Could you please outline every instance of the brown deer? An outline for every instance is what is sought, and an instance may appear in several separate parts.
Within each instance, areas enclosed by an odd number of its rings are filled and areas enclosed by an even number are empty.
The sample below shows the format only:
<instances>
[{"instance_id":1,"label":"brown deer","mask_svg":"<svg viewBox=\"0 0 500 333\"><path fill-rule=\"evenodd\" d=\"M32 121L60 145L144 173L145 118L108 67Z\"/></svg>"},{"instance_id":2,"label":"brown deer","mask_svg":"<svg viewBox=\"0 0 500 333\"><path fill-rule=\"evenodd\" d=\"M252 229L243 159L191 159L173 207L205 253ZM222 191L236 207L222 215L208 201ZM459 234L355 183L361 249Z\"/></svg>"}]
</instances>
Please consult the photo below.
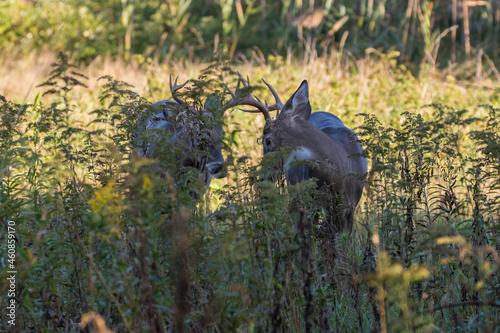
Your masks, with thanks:
<instances>
[{"instance_id":1,"label":"brown deer","mask_svg":"<svg viewBox=\"0 0 500 333\"><path fill-rule=\"evenodd\" d=\"M191 167L197 169L206 191L213 177L219 178L224 176L224 170L223 166L224 160L221 149L222 143L222 113L210 106L213 102L214 97L208 97L204 108L200 110L196 109L194 104L190 105L178 96L178 90L184 87L189 81L178 85L177 80L173 83L170 75L170 88L173 100L162 100L151 105L143 114L139 120L137 140L137 150L140 157L157 158L161 153L158 142L165 139L178 148L177 152L181 151L181 156L176 156L182 167ZM196 193L192 193L193 197L197 197ZM158 167L159 163L153 166Z\"/></svg>"},{"instance_id":2,"label":"brown deer","mask_svg":"<svg viewBox=\"0 0 500 333\"><path fill-rule=\"evenodd\" d=\"M263 80L274 96L276 103L269 106L250 94L242 97L227 88L232 96L231 106L240 105L251 105L259 110L242 110L249 112L258 112L263 114L266 120L262 138L264 154L275 151L284 151L285 155L282 160L283 171L288 184L293 185L305 180L313 178L317 179L318 188L322 193L326 193L330 199L322 202L328 213L329 227L336 231L351 232L353 227L354 210L360 200L364 186L362 178L367 172L367 161L365 157L361 156L363 149L354 132L345 126L337 116L329 113L320 111L312 113L309 98L308 83L304 80L298 89L283 106L278 95L272 86ZM281 110L275 120L271 119L269 111ZM239 77L245 87L249 87L250 83Z\"/></svg>"}]
</instances>

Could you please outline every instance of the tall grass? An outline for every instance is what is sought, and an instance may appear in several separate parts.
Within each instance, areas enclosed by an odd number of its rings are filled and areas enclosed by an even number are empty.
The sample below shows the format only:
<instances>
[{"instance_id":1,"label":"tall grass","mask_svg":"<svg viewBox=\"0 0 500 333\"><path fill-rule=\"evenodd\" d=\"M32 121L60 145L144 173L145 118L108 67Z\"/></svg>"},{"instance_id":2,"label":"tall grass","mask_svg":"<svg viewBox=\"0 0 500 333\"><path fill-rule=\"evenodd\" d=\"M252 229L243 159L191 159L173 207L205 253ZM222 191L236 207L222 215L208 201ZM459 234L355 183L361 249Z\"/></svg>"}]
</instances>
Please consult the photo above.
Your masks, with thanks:
<instances>
[{"instance_id":1,"label":"tall grass","mask_svg":"<svg viewBox=\"0 0 500 333\"><path fill-rule=\"evenodd\" d=\"M383 52L399 51L398 61L411 66L416 73L422 62L438 69L449 66L449 62L466 61L479 57L490 59L498 66L498 47L500 20L499 0L476 1L356 0L282 1L232 0L179 0L175 1L135 0L108 1L98 0L69 0L63 3L56 0L47 0L42 2L6 0L0 4L0 16L5 18L0 24L0 46L4 53L2 59L9 56L22 57L34 51L41 52L46 50L70 52L74 57L86 63L92 62L96 57L108 55L128 62L136 56L148 56L160 62L182 59L196 61L197 57L220 51L244 58L255 56L265 58L271 55L305 56L313 51L326 56L338 48L358 58L374 48Z\"/></svg>"},{"instance_id":2,"label":"tall grass","mask_svg":"<svg viewBox=\"0 0 500 333\"><path fill-rule=\"evenodd\" d=\"M191 197L193 170L181 170L168 141L158 161L170 171L165 177L147 167L150 162L132 157L130 145L138 117L150 101L166 98L165 69L143 64L139 70L153 89L137 92L127 83L105 76L95 87L63 54L57 58L49 78L39 89L46 91L24 104L1 99L0 218L4 229L8 220L16 220L19 331L72 332L90 323L116 331L326 331L494 331L499 322L499 199L498 96L495 83L483 91L459 82L442 81L431 75L415 78L387 54L352 61L329 58L304 64L274 56L259 66L214 63L209 75L196 82L206 96L221 83L234 84L233 69L248 73L254 82L263 75L286 97L303 77L310 80L313 110L325 109L338 115L358 132L371 164L363 200L356 212L355 232L325 237L322 212L315 209L315 182L283 187L284 181L269 182L261 175L276 162L271 155L263 159L257 140L263 127L263 120L234 110L224 117L224 150L228 171L227 179L212 184L212 191L200 202ZM194 91L189 96L202 102L205 96ZM2 282L9 271L2 260ZM2 315L0 327L7 330L8 324ZM6 258L6 247L1 247L0 258ZM1 294L6 295L7 284L2 283ZM1 233L0 242L6 244L6 233ZM264 90L255 93L269 98ZM191 69L180 71L185 76Z\"/></svg>"}]
</instances>

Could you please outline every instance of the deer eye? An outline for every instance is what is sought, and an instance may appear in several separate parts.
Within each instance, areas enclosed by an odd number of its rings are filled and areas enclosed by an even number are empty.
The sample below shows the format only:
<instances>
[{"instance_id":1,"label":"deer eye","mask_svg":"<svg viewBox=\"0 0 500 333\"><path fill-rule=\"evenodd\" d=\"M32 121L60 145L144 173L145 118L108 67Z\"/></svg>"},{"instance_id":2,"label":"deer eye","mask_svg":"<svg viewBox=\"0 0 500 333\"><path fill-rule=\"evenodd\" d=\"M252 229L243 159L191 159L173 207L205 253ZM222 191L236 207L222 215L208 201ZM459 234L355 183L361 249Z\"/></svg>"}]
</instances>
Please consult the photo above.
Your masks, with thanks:
<instances>
[{"instance_id":1,"label":"deer eye","mask_svg":"<svg viewBox=\"0 0 500 333\"><path fill-rule=\"evenodd\" d=\"M269 138L265 138L264 140L264 144L268 147L271 147L272 146L272 142L271 138L267 137Z\"/></svg>"}]
</instances>

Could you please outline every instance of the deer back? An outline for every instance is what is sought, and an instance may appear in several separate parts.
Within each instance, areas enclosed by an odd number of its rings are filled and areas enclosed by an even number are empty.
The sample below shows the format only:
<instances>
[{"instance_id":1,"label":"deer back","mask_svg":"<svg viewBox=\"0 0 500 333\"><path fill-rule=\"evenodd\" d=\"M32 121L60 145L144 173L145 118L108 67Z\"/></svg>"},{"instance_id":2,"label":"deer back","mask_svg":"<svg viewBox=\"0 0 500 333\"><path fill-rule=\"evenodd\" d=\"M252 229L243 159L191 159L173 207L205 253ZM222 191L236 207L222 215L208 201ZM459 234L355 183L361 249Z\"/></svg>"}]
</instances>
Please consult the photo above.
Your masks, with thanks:
<instances>
[{"instance_id":1,"label":"deer back","mask_svg":"<svg viewBox=\"0 0 500 333\"><path fill-rule=\"evenodd\" d=\"M358 203L362 195L364 184L360 177L367 173L367 161L365 157L361 156L363 149L355 133L344 125L342 121L335 115L325 112L320 111L312 113L309 122L328 136L331 140L329 156L334 156L326 162L337 166L331 170L331 174L326 174L326 180L335 182L338 191L345 193L347 203L354 208Z\"/></svg>"}]
</instances>

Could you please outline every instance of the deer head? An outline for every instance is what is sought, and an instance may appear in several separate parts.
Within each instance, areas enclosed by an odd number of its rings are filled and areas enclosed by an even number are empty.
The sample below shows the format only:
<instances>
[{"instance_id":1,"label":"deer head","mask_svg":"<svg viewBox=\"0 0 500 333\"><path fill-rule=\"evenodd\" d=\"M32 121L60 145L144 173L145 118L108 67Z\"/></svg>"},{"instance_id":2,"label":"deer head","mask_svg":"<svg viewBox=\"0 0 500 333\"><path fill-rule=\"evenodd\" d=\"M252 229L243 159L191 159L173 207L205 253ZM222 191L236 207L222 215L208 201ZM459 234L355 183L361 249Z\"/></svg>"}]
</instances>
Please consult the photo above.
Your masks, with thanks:
<instances>
[{"instance_id":1,"label":"deer head","mask_svg":"<svg viewBox=\"0 0 500 333\"><path fill-rule=\"evenodd\" d=\"M330 196L331 200L323 201L329 216L329 224L337 231L351 232L353 224L354 210L361 197L364 184L361 178L367 171L367 161L361 154L363 150L354 132L345 126L337 116L326 112L317 112L311 113L311 106L309 100L309 91L307 81L303 81L300 86L283 106L275 90L268 83L264 81L275 96L277 103L269 107L254 96L248 95L235 102L239 105L250 105L255 107L259 110L242 110L249 112L259 112L264 115L266 122L262 138L264 154L275 151L282 151L286 153L282 158L282 166L288 184L293 185L306 179L315 178L319 189ZM275 120L271 119L269 112L273 110L281 110ZM248 79L245 84L249 85Z\"/></svg>"},{"instance_id":2,"label":"deer head","mask_svg":"<svg viewBox=\"0 0 500 333\"><path fill-rule=\"evenodd\" d=\"M156 158L162 153L158 144L159 140L163 139L168 141L170 145L175 147L176 156L182 167L191 167L197 169L206 189L208 187L213 177L219 178L224 176L223 159L221 148L222 144L222 130L221 112L216 112L218 98L214 95L209 95L202 110L196 109L195 105L190 105L178 96L178 90L184 87L189 81L178 85L177 80L173 83L170 75L170 88L173 100L165 100L154 103L143 115L139 122L139 137L138 152L141 157ZM164 170L168 172L173 170Z\"/></svg>"}]
</instances>

